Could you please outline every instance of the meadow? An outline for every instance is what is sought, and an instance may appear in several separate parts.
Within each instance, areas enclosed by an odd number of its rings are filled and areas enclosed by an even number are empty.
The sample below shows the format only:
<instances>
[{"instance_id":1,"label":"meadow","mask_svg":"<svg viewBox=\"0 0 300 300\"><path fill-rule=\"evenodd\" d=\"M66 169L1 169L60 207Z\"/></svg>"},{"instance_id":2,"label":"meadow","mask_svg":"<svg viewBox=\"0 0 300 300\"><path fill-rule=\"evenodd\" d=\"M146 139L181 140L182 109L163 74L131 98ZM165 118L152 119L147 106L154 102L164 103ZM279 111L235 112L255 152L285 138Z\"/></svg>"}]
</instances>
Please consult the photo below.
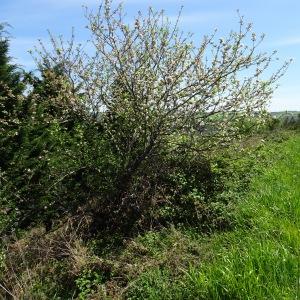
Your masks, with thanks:
<instances>
[{"instance_id":1,"label":"meadow","mask_svg":"<svg viewBox=\"0 0 300 300\"><path fill-rule=\"evenodd\" d=\"M119 234L108 235L101 233L87 239L80 235L80 229L72 228L72 223L48 233L41 227L36 227L23 233L11 245L6 245L11 252L3 252L2 261L2 276L7 298L10 294L17 299L82 299L286 299L297 299L299 295L299 249L300 237L299 233L300 195L300 139L299 132L282 130L251 137L245 144L238 159L233 164L230 157L237 154L231 150L215 154L215 171L222 182L222 193L218 192L217 197L205 206L202 202L202 221L200 225L181 223L145 230L130 237Z\"/></svg>"},{"instance_id":2,"label":"meadow","mask_svg":"<svg viewBox=\"0 0 300 300\"><path fill-rule=\"evenodd\" d=\"M268 162L259 175L255 175L251 181L249 191L234 205L233 214L236 221L233 229L225 232L218 232L206 237L193 234L193 232L175 231L167 235L159 233L153 238L158 242L153 244L149 243L147 247L160 247L159 256L165 251L165 259L170 255L178 255L177 251L180 247L175 243L184 244L182 256L193 253L193 247L197 250L198 258L193 264L176 271L181 274L177 276L172 275L174 268L155 268L150 272L144 272L130 290L131 299L276 299L299 299L299 265L300 261L299 250L300 237L299 233L300 209L300 139L299 134L295 134L279 145L274 144L269 146L267 157ZM181 239L176 238L170 243L169 237L177 234Z\"/></svg>"}]
</instances>

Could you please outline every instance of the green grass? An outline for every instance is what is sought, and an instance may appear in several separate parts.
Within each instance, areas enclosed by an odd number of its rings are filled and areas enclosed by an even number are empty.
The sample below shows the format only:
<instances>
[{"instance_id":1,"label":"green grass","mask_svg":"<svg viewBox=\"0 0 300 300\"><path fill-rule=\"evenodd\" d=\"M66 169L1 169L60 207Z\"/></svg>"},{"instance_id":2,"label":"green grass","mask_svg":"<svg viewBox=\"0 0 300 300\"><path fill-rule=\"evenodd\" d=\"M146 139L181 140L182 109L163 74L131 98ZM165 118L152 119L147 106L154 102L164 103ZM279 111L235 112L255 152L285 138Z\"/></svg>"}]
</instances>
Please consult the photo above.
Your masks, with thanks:
<instances>
[{"instance_id":1,"label":"green grass","mask_svg":"<svg viewBox=\"0 0 300 300\"><path fill-rule=\"evenodd\" d=\"M299 281L300 273L300 261L300 135L292 132L280 132L264 137L265 143L261 144L262 136L257 135L243 142L239 152L231 149L214 154L212 168L216 176L216 192L201 208L208 217L200 220L203 224L195 225L174 223L168 227L160 227L130 238L115 234L96 236L85 241L76 237L64 244L65 237L61 238L59 231L41 242L40 246L48 245L53 248L53 241L58 244L60 252L62 248L61 243L70 251L69 256L63 259L59 256L36 265L32 259L37 253L36 248L26 247L41 239L41 228L37 228L17 244L24 252L20 258L22 262L17 279L21 284L20 298L49 299L148 299L156 300L197 299L244 299L300 299ZM0 259L0 270L5 267L3 255ZM16 261L17 254L11 256L12 261ZM20 265L16 263L17 271ZM28 263L24 257L29 258Z\"/></svg>"},{"instance_id":2,"label":"green grass","mask_svg":"<svg viewBox=\"0 0 300 300\"><path fill-rule=\"evenodd\" d=\"M203 236L196 233L172 230L167 233L150 233L136 241L152 251L149 255L160 263L141 272L126 293L126 299L296 299L300 299L299 281L300 273L299 261L300 257L299 249L300 245L300 135L294 135L289 139L280 144L269 159L272 163L265 167L262 173L252 180L250 190L246 197L238 202L234 211L236 222L235 230L216 233L210 236ZM170 262L173 255L174 265Z\"/></svg>"}]
</instances>

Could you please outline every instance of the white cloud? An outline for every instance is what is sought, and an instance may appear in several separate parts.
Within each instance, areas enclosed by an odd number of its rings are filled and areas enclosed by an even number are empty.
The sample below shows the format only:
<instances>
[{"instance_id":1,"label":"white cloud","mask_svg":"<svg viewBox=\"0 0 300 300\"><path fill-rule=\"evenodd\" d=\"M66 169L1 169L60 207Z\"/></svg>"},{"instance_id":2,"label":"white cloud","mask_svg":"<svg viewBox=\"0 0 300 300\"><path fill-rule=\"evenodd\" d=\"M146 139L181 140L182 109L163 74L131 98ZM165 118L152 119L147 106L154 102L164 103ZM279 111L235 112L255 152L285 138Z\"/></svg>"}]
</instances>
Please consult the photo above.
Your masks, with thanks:
<instances>
[{"instance_id":1,"label":"white cloud","mask_svg":"<svg viewBox=\"0 0 300 300\"><path fill-rule=\"evenodd\" d=\"M279 40L274 43L277 46L291 46L300 45L300 36L296 36L292 37L289 37Z\"/></svg>"},{"instance_id":2,"label":"white cloud","mask_svg":"<svg viewBox=\"0 0 300 300\"><path fill-rule=\"evenodd\" d=\"M19 37L17 38L12 38L10 42L12 48L27 47L31 47L38 44L38 38L28 37Z\"/></svg>"},{"instance_id":3,"label":"white cloud","mask_svg":"<svg viewBox=\"0 0 300 300\"><path fill-rule=\"evenodd\" d=\"M73 6L77 7L81 5L98 5L102 2L99 0L44 0L45 4L48 4L62 6ZM41 2L37 0L35 0L33 1L39 2Z\"/></svg>"},{"instance_id":4,"label":"white cloud","mask_svg":"<svg viewBox=\"0 0 300 300\"><path fill-rule=\"evenodd\" d=\"M123 2L125 4L141 4L145 5L145 4L150 6L155 3L155 4L160 3L161 5L162 1L160 0L131 0L117 1L117 0L114 2ZM168 3L168 4L172 3L180 4L182 3L183 5L183 0L182 1L178 0L163 0L164 3Z\"/></svg>"},{"instance_id":5,"label":"white cloud","mask_svg":"<svg viewBox=\"0 0 300 300\"><path fill-rule=\"evenodd\" d=\"M14 59L13 62L22 68L23 68L28 71L33 70L37 68L36 64L34 60L29 58L28 59L24 58L25 59Z\"/></svg>"},{"instance_id":6,"label":"white cloud","mask_svg":"<svg viewBox=\"0 0 300 300\"><path fill-rule=\"evenodd\" d=\"M183 24L191 24L204 23L208 23L214 21L218 21L227 17L230 15L228 12L194 12L196 13L186 14L182 14L180 18L180 23ZM174 16L169 16L170 21L176 21L178 17L178 15L172 15Z\"/></svg>"},{"instance_id":7,"label":"white cloud","mask_svg":"<svg viewBox=\"0 0 300 300\"><path fill-rule=\"evenodd\" d=\"M10 43L11 47L10 48L17 54L28 53L29 50L34 50L35 47L40 47L40 44L39 39L43 44L46 48L51 47L51 43L48 36L46 35L42 37L19 37L11 39Z\"/></svg>"},{"instance_id":8,"label":"white cloud","mask_svg":"<svg viewBox=\"0 0 300 300\"><path fill-rule=\"evenodd\" d=\"M300 111L300 99L297 99L297 95L293 96L286 96L282 95L282 97L275 97L271 99L271 102L269 106L269 111L282 111L289 110Z\"/></svg>"},{"instance_id":9,"label":"white cloud","mask_svg":"<svg viewBox=\"0 0 300 300\"><path fill-rule=\"evenodd\" d=\"M295 110L300 111L300 97L299 99L300 90L299 86L295 84L288 84L288 83L284 86L280 86L275 92L273 97L272 97L269 110L272 111Z\"/></svg>"}]
</instances>

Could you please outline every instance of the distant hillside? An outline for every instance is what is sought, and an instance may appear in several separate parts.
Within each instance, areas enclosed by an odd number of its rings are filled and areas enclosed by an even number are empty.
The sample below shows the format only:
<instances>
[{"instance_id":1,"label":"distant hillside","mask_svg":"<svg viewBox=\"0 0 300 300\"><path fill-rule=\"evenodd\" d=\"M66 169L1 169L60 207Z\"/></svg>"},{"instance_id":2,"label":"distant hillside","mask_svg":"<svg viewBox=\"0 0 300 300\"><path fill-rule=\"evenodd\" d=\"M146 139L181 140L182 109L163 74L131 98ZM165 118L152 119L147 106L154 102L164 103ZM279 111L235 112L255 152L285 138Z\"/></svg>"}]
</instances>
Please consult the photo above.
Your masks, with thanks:
<instances>
[{"instance_id":1,"label":"distant hillside","mask_svg":"<svg viewBox=\"0 0 300 300\"><path fill-rule=\"evenodd\" d=\"M282 111L280 112L272 112L270 113L272 117L274 122L273 125L276 124L277 127L293 129L300 128L300 111Z\"/></svg>"},{"instance_id":2,"label":"distant hillside","mask_svg":"<svg viewBox=\"0 0 300 300\"><path fill-rule=\"evenodd\" d=\"M300 116L300 111L281 111L279 112L271 112L271 115L275 117L283 117L287 116L298 117Z\"/></svg>"}]
</instances>

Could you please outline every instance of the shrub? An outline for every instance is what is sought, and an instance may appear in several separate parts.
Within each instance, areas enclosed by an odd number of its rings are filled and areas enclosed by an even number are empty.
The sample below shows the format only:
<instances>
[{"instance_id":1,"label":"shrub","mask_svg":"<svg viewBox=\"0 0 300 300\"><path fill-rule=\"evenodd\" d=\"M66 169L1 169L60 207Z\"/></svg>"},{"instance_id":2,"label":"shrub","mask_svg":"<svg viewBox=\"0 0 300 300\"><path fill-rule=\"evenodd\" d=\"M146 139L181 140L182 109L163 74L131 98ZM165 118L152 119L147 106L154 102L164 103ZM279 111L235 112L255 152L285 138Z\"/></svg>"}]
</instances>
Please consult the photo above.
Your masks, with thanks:
<instances>
[{"instance_id":1,"label":"shrub","mask_svg":"<svg viewBox=\"0 0 300 300\"><path fill-rule=\"evenodd\" d=\"M211 175L207 161L209 152L219 147L226 147L264 119L266 105L278 80L287 68L287 62L268 78L264 74L275 54L259 53L257 48L262 40L253 33L251 24L245 24L241 16L238 31L230 33L226 39L215 40L215 33L204 38L199 47L195 46L190 36L180 34L179 21L174 24L162 13L149 9L147 15L138 14L133 25L125 24L122 6L113 7L112 0L103 0L97 14L86 11L88 26L91 32L95 55L89 55L73 41L66 44L62 39L51 36L53 51L47 50L42 43L37 60L41 75L39 79L28 74L27 81L31 87L26 95L13 95L12 109L3 121L4 126L2 148L9 143L1 167L5 185L2 189L5 210L11 213L13 226L24 228L42 220L49 230L53 220L83 208L94 215L93 228L131 228L135 222L151 222L152 218L159 220L160 212L155 217L155 207L160 207L162 215L172 215L186 219L185 208L205 207L205 198L212 188ZM249 76L241 81L241 75L247 68ZM192 219L198 214L196 209Z\"/></svg>"}]
</instances>

